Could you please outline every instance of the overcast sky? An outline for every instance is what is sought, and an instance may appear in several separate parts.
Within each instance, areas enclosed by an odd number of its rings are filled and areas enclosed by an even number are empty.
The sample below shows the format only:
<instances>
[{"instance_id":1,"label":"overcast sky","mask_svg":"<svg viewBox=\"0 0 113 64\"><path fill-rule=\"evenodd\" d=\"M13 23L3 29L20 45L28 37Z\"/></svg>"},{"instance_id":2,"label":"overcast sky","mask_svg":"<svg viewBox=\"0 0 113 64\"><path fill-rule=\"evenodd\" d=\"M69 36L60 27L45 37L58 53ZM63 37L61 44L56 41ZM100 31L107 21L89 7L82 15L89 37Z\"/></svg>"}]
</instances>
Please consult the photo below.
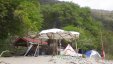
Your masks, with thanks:
<instances>
[{"instance_id":1,"label":"overcast sky","mask_svg":"<svg viewBox=\"0 0 113 64\"><path fill-rule=\"evenodd\" d=\"M108 10L112 11L113 9L113 0L58 0L61 1L71 1L75 3L80 5L82 7L87 6L91 8L92 9L99 9Z\"/></svg>"}]
</instances>

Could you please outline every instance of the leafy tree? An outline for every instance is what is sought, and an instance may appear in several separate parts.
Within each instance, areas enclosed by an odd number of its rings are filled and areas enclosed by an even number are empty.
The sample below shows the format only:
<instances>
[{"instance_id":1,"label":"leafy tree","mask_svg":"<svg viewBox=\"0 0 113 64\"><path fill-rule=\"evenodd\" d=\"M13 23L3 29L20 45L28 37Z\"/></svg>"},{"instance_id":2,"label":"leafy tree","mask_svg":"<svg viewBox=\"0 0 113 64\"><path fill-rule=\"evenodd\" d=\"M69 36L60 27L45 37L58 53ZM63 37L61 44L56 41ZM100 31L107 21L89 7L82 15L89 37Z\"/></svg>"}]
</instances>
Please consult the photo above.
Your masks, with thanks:
<instances>
[{"instance_id":1,"label":"leafy tree","mask_svg":"<svg viewBox=\"0 0 113 64\"><path fill-rule=\"evenodd\" d=\"M59 2L58 0L40 0L38 1L42 4L53 4Z\"/></svg>"},{"instance_id":2,"label":"leafy tree","mask_svg":"<svg viewBox=\"0 0 113 64\"><path fill-rule=\"evenodd\" d=\"M22 0L0 0L0 12L1 10L0 15L0 38L3 39L4 39L11 35L18 35L22 34L21 35L29 31L33 30L37 31L41 28L41 24L43 20L42 19L42 15L40 13L40 6L38 2L37 4L33 2L36 0L32 1Z\"/></svg>"},{"instance_id":3,"label":"leafy tree","mask_svg":"<svg viewBox=\"0 0 113 64\"><path fill-rule=\"evenodd\" d=\"M40 13L40 7L39 3L34 4L33 1L22 1L15 11L14 12L15 18L17 18L17 21L20 22L21 22L21 26L19 27L23 28L23 32L26 32L24 33L31 31L39 31L39 29L40 29L42 24L41 24L43 20L42 17L42 15ZM22 31L21 30L21 32L22 32Z\"/></svg>"},{"instance_id":4,"label":"leafy tree","mask_svg":"<svg viewBox=\"0 0 113 64\"><path fill-rule=\"evenodd\" d=\"M42 20L42 15L40 13L40 3L39 5L38 1L34 0L30 1L32 0L0 0L0 50L4 50L5 49L6 51L6 48L9 49L8 47L10 46L10 42L11 38L12 37L16 35L17 36L22 36L26 35L29 31L35 31L35 32L39 31L39 30L41 27L43 19Z\"/></svg>"},{"instance_id":5,"label":"leafy tree","mask_svg":"<svg viewBox=\"0 0 113 64\"><path fill-rule=\"evenodd\" d=\"M101 50L100 49L100 30L102 27L101 22L99 22L96 20L91 16L91 12L90 8L86 7L82 7L82 8L77 5L73 3L67 2L63 2L61 3L57 3L52 5L52 6L48 4L46 5L42 5L42 8L41 8L43 16L44 16L44 20L43 29L51 28L55 27L58 28L62 28L66 30L70 30L69 31L71 30L80 32L80 38L78 42L79 42L80 49L81 48L86 49L91 49L91 47L97 49ZM88 47L89 45L89 48Z\"/></svg>"},{"instance_id":6,"label":"leafy tree","mask_svg":"<svg viewBox=\"0 0 113 64\"><path fill-rule=\"evenodd\" d=\"M96 49L95 44L95 38L89 31L84 29L80 27L75 27L71 25L69 26L67 26L62 29L64 29L70 31L76 31L80 33L79 39L77 41L79 49L80 48L86 50L92 49ZM96 46L97 46L97 45L96 44Z\"/></svg>"},{"instance_id":7,"label":"leafy tree","mask_svg":"<svg viewBox=\"0 0 113 64\"><path fill-rule=\"evenodd\" d=\"M79 8L79 6L75 4L71 3L64 2L62 3L57 3L52 5L52 6L48 4L46 5L42 5L41 9L42 7L41 11L42 9L42 13L44 17L44 21L43 28L46 28L44 29L52 27L60 28L67 25L72 24L76 24L77 20L76 22L78 15L79 10L78 12ZM51 26L50 24L51 22Z\"/></svg>"}]
</instances>

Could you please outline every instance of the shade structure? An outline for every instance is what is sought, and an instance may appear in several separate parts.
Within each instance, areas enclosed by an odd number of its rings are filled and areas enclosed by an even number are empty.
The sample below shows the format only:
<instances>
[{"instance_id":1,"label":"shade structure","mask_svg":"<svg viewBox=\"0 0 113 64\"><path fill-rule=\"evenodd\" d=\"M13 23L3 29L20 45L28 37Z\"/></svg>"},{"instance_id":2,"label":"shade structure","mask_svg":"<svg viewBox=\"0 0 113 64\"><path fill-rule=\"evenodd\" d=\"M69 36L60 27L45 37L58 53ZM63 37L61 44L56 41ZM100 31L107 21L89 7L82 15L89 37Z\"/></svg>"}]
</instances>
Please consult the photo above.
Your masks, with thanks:
<instances>
[{"instance_id":1,"label":"shade structure","mask_svg":"<svg viewBox=\"0 0 113 64\"><path fill-rule=\"evenodd\" d=\"M54 51L57 49L57 44L55 40L59 41L57 40L59 40L60 50L61 48L61 39L63 39L67 41L71 41L70 42L74 40L75 40L77 35L79 36L79 33L77 32L71 31L67 31L60 29L55 28L51 29L43 30L38 34L38 38L42 40L53 39L52 42L53 40L52 45ZM54 56L54 52L53 53Z\"/></svg>"},{"instance_id":2,"label":"shade structure","mask_svg":"<svg viewBox=\"0 0 113 64\"><path fill-rule=\"evenodd\" d=\"M55 33L60 32L64 32L64 30L55 28L51 29L43 30L38 34L47 33Z\"/></svg>"},{"instance_id":3,"label":"shade structure","mask_svg":"<svg viewBox=\"0 0 113 64\"><path fill-rule=\"evenodd\" d=\"M62 38L59 34L63 33L64 31L65 30L54 28L52 29L42 30L39 34L39 38L44 39L61 39Z\"/></svg>"},{"instance_id":4,"label":"shade structure","mask_svg":"<svg viewBox=\"0 0 113 64\"><path fill-rule=\"evenodd\" d=\"M26 38L17 38L14 43L15 46L27 46L28 43L31 42L34 44L43 44L44 45L49 43L42 41L38 39Z\"/></svg>"},{"instance_id":5,"label":"shade structure","mask_svg":"<svg viewBox=\"0 0 113 64\"><path fill-rule=\"evenodd\" d=\"M17 38L14 43L14 47L15 46L19 47L17 46L23 46L28 48L25 54L23 55L25 56L30 52L31 53L35 55L33 56L39 55L39 46L42 45L47 45L48 43L40 40L38 39L34 39L25 37L23 38ZM32 52L29 51L32 50ZM36 53L33 53L34 52Z\"/></svg>"},{"instance_id":6,"label":"shade structure","mask_svg":"<svg viewBox=\"0 0 113 64\"><path fill-rule=\"evenodd\" d=\"M79 37L79 32L71 31L67 31L60 29L54 28L52 29L43 30L39 33L38 37L41 39L63 39L67 40L74 39Z\"/></svg>"},{"instance_id":7,"label":"shade structure","mask_svg":"<svg viewBox=\"0 0 113 64\"><path fill-rule=\"evenodd\" d=\"M78 32L73 31L69 31L69 34L77 39L78 38L79 38L80 33Z\"/></svg>"}]
</instances>

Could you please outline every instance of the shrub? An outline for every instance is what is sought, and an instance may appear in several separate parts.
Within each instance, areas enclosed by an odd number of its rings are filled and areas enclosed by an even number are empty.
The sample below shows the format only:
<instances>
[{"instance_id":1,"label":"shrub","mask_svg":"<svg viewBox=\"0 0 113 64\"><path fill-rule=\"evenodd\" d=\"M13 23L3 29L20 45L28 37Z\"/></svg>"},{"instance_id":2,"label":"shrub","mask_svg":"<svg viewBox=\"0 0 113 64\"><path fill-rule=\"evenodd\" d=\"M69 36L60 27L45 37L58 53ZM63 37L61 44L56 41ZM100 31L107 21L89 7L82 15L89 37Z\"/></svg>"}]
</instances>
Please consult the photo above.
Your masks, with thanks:
<instances>
[{"instance_id":1,"label":"shrub","mask_svg":"<svg viewBox=\"0 0 113 64\"><path fill-rule=\"evenodd\" d=\"M86 57L83 53L82 58L86 58Z\"/></svg>"},{"instance_id":2,"label":"shrub","mask_svg":"<svg viewBox=\"0 0 113 64\"><path fill-rule=\"evenodd\" d=\"M11 52L7 51L5 52L0 56L3 57L11 57L12 56Z\"/></svg>"}]
</instances>

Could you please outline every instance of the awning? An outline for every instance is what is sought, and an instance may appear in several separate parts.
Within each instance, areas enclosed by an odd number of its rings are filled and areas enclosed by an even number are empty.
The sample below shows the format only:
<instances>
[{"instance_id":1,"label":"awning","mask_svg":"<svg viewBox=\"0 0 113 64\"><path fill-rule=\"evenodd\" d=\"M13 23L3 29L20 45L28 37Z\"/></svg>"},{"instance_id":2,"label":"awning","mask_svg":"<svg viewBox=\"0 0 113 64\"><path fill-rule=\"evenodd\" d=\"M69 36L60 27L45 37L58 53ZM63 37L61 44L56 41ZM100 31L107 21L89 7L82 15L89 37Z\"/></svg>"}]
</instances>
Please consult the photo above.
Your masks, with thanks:
<instances>
[{"instance_id":1,"label":"awning","mask_svg":"<svg viewBox=\"0 0 113 64\"><path fill-rule=\"evenodd\" d=\"M15 42L14 41L14 46L27 46L27 43L33 42L31 43L35 44L40 44L44 45L49 43L42 41L38 39L26 38L17 38Z\"/></svg>"}]
</instances>

